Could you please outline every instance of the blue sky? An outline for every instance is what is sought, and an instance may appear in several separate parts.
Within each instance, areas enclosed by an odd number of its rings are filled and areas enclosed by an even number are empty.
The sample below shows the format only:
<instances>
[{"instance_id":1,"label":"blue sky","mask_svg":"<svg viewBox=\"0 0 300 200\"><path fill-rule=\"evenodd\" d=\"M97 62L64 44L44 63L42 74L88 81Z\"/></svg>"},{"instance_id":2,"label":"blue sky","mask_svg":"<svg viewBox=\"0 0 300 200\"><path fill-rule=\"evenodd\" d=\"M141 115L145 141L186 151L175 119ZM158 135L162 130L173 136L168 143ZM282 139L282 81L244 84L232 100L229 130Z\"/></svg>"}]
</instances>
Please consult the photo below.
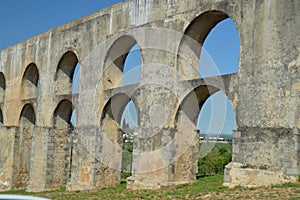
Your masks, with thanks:
<instances>
[{"instance_id":1,"label":"blue sky","mask_svg":"<svg viewBox=\"0 0 300 200\"><path fill-rule=\"evenodd\" d=\"M91 0L89 1L83 0L19 0L0 0L0 50L44 32L53 28L95 12L100 9L123 1L121 0ZM200 59L200 77L212 76L220 74L226 74L236 72L238 63L239 43L237 32L232 24L233 22L229 20L224 20L222 24L221 28L216 27L208 37L204 44L204 49L207 51L202 51ZM198 125L202 132L214 132L220 130L218 123L224 116L217 111L226 109L225 126L221 131L225 133L231 133L232 128L236 127L234 113L229 102L224 103L225 94L219 93L210 98L205 104L200 114ZM126 63L130 66L125 68L126 75L124 79L125 84L138 82L140 72L140 68L136 67L140 62L138 49L128 56ZM137 114L129 114L134 112L133 108L127 108L132 111L125 110L124 114L128 119L130 115L135 116Z\"/></svg>"},{"instance_id":2,"label":"blue sky","mask_svg":"<svg viewBox=\"0 0 300 200\"><path fill-rule=\"evenodd\" d=\"M88 15L100 9L123 1L121 0L88 0L90 1L82 0L0 0L0 50L24 40L71 21Z\"/></svg>"},{"instance_id":3,"label":"blue sky","mask_svg":"<svg viewBox=\"0 0 300 200\"><path fill-rule=\"evenodd\" d=\"M225 19L218 24L209 34L206 39L203 45L203 49L200 56L200 76L203 77L213 76L221 74L228 74L232 73L237 72L238 67L238 61L240 48L239 36L234 23L232 19Z\"/></svg>"}]
</instances>

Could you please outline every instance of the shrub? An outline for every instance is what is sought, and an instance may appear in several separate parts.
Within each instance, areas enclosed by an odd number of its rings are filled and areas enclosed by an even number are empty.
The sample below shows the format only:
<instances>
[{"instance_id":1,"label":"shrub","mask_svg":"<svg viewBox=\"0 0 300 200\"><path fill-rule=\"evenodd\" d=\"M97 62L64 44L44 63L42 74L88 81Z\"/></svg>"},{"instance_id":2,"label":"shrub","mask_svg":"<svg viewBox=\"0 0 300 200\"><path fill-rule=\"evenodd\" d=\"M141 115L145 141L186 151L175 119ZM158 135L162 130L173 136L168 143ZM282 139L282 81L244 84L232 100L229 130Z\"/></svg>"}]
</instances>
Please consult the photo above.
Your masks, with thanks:
<instances>
[{"instance_id":1,"label":"shrub","mask_svg":"<svg viewBox=\"0 0 300 200\"><path fill-rule=\"evenodd\" d=\"M220 174L224 173L224 168L230 161L231 163L232 155L228 146L222 146L221 147L217 149L213 149L209 154L204 157L199 159L198 162L198 176L206 176L211 175Z\"/></svg>"}]
</instances>

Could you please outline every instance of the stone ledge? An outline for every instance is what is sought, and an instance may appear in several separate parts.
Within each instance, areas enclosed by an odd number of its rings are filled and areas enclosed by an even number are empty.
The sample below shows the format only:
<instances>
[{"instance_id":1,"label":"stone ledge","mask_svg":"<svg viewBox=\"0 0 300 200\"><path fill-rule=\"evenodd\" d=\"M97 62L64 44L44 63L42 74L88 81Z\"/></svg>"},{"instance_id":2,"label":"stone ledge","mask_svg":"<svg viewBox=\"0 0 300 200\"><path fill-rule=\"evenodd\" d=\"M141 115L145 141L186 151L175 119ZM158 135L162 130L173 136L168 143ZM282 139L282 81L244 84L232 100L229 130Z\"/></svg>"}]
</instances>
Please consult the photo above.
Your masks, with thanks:
<instances>
[{"instance_id":1,"label":"stone ledge","mask_svg":"<svg viewBox=\"0 0 300 200\"><path fill-rule=\"evenodd\" d=\"M287 169L282 168L270 167L264 168L264 167L245 165L246 164L232 162L225 167L224 178L224 184L222 185L232 188L237 186L250 187L255 187L268 186L286 183L289 182L297 182L299 174L295 175L291 175L287 174Z\"/></svg>"},{"instance_id":2,"label":"stone ledge","mask_svg":"<svg viewBox=\"0 0 300 200\"><path fill-rule=\"evenodd\" d=\"M127 184L126 189L135 190L145 189L146 190L153 190L162 189L175 186L178 185L187 184L195 182L195 180L187 181L180 181L162 182L153 183L147 182L143 182L136 180L136 177L132 176L131 176L127 178Z\"/></svg>"}]
</instances>

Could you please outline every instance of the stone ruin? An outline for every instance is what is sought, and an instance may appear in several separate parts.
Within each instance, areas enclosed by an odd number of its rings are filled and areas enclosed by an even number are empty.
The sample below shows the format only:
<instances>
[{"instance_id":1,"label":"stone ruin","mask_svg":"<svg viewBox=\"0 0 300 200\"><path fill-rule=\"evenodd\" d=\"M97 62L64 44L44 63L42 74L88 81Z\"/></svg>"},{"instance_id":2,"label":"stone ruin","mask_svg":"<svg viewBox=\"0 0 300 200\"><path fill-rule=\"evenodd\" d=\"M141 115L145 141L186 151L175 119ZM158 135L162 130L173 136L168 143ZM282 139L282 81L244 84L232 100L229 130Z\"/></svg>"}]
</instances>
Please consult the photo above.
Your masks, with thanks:
<instances>
[{"instance_id":1,"label":"stone ruin","mask_svg":"<svg viewBox=\"0 0 300 200\"><path fill-rule=\"evenodd\" d=\"M83 190L118 184L121 178L122 142L122 132L119 128L123 109L131 99L136 105L138 116L138 129L133 142L132 176L128 179L127 189L155 189L165 186L191 182L196 179L199 144L196 128L196 119L204 102L214 93L221 90L227 95L236 113L237 127L233 135L233 149L232 162L226 166L224 184L228 186L263 186L298 181L300 166L300 72L300 2L292 0L281 1L223 0L170 0L166 1L150 0L128 0L56 28L0 51L0 190L4 191L24 188L28 191L42 191L65 187L69 190ZM198 79L198 66L201 47L206 37L215 25L229 17L235 22L240 38L240 53L238 73ZM124 63L129 51L136 43L140 46L142 61L140 83L126 86L122 86ZM80 62L80 88L78 94L72 94L72 79L75 67ZM76 109L76 129L70 125L71 117L73 109Z\"/></svg>"}]
</instances>

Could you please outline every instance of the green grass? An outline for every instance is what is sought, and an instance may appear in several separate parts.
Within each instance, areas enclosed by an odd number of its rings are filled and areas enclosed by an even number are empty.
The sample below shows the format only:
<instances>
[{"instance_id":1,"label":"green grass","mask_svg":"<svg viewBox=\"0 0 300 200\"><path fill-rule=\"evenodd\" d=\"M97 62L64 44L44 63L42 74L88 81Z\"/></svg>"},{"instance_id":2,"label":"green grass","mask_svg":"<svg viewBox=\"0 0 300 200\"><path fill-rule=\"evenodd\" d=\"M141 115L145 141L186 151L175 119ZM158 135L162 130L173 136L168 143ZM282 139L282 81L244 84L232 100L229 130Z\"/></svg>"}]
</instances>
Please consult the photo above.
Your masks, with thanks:
<instances>
[{"instance_id":1,"label":"green grass","mask_svg":"<svg viewBox=\"0 0 300 200\"><path fill-rule=\"evenodd\" d=\"M286 184L279 186L275 186L268 188L262 188L252 189L239 187L232 189L227 188L222 186L223 180L223 175L215 175L217 176L212 176L201 178L193 183L174 186L159 190L140 190L134 191L130 190L126 190L126 184L121 184L117 186L104 188L93 191L78 191L68 192L63 189L52 191L37 193L28 193L23 190L14 191L6 192L4 193L15 194L31 195L49 198L55 200L65 200L104 199L199 199L204 196L208 194L213 194L219 197L214 199L222 199L222 197L230 198L237 194L246 194L246 196L244 197L251 196L251 192L262 192L266 194L265 192L273 189L275 190L278 188L282 190L288 189L289 190L294 190L294 196L292 195L290 199L297 199L299 192L300 184ZM272 194L270 193L269 197L272 197ZM249 192L249 194L245 193Z\"/></svg>"},{"instance_id":2,"label":"green grass","mask_svg":"<svg viewBox=\"0 0 300 200\"><path fill-rule=\"evenodd\" d=\"M272 188L289 188L293 187L294 188L299 188L300 190L300 184L298 183L285 183L281 185L273 185Z\"/></svg>"}]
</instances>

